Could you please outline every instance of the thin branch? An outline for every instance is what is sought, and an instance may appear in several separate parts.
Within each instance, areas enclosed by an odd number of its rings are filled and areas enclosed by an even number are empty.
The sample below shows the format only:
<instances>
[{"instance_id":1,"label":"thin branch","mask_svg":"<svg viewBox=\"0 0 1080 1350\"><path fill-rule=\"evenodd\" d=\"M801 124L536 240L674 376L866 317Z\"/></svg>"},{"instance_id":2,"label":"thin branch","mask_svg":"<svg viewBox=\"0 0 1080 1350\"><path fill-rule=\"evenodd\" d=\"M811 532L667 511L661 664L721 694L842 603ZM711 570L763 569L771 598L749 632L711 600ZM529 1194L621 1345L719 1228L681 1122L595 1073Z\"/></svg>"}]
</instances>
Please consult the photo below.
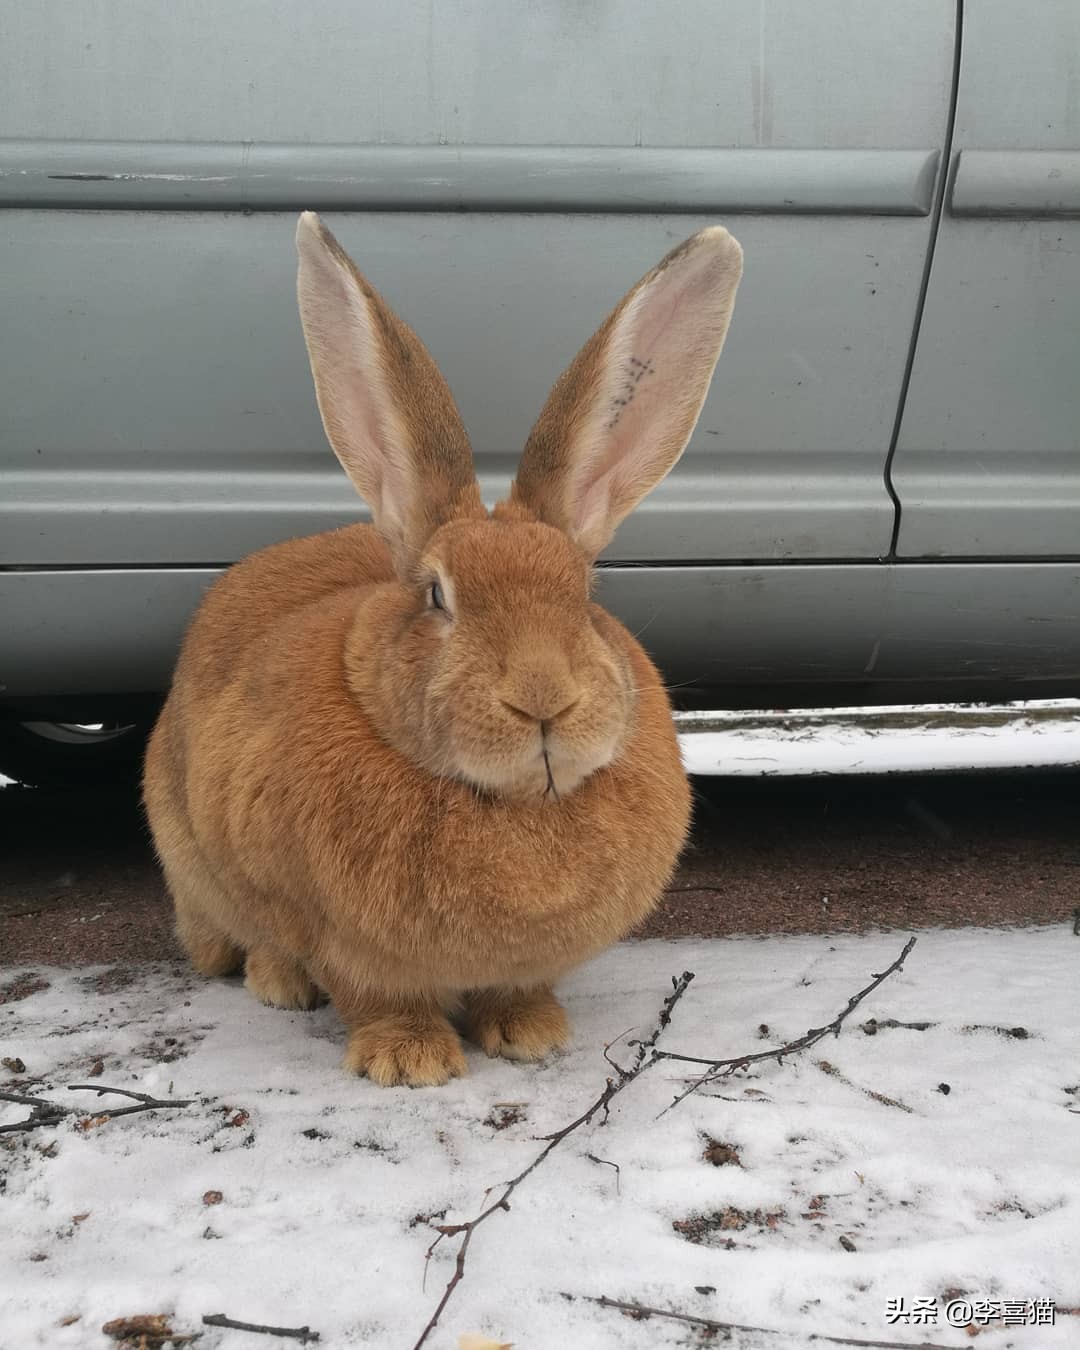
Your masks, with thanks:
<instances>
[{"instance_id":1,"label":"thin branch","mask_svg":"<svg viewBox=\"0 0 1080 1350\"><path fill-rule=\"evenodd\" d=\"M692 972L684 972L678 980L673 979L673 992L663 1003L656 1025L648 1039L636 1043L638 1048L632 1073L640 1072L649 1051L653 1050L660 1036L669 1025L674 1008L685 992L687 987L694 976Z\"/></svg>"},{"instance_id":2,"label":"thin branch","mask_svg":"<svg viewBox=\"0 0 1080 1350\"><path fill-rule=\"evenodd\" d=\"M0 1092L0 1100L33 1106L30 1115L21 1121L0 1126L0 1133L22 1132L57 1124L68 1116L86 1114L86 1108L70 1106L40 1098L11 1093ZM68 1090L86 1090L95 1092L98 1096L109 1094L125 1096L137 1100L137 1105L110 1109L96 1113L96 1119L106 1120L149 1110L183 1108L194 1104L194 1100L164 1100L123 1089L95 1085L72 1085Z\"/></svg>"},{"instance_id":3,"label":"thin branch","mask_svg":"<svg viewBox=\"0 0 1080 1350\"><path fill-rule=\"evenodd\" d=\"M752 1064L770 1060L782 1064L786 1057L802 1052L830 1034L838 1035L843 1023L856 1007L890 976L899 971L916 943L916 936L911 936L901 953L886 970L874 976L870 983L849 999L844 1009L830 1023L818 1028L811 1028L802 1036L778 1048L723 1060L713 1060L654 1049L650 1062L665 1060L706 1065L705 1071L684 1091L676 1095L672 1102L659 1115L664 1114L700 1088L748 1067Z\"/></svg>"},{"instance_id":4,"label":"thin branch","mask_svg":"<svg viewBox=\"0 0 1080 1350\"><path fill-rule=\"evenodd\" d=\"M45 1099L18 1093L0 1091L0 1101L5 1101L23 1105L28 1105L61 1110L65 1109L54 1104Z\"/></svg>"},{"instance_id":5,"label":"thin branch","mask_svg":"<svg viewBox=\"0 0 1080 1350\"><path fill-rule=\"evenodd\" d=\"M211 1314L202 1316L202 1323L207 1326L234 1329L296 1339L303 1344L314 1343L320 1341L320 1332L311 1330L307 1325L299 1328L290 1328L261 1324L255 1324L230 1318L223 1314Z\"/></svg>"},{"instance_id":6,"label":"thin branch","mask_svg":"<svg viewBox=\"0 0 1080 1350\"><path fill-rule=\"evenodd\" d=\"M922 1031L936 1027L939 1023L927 1021L908 1022L891 1018L881 1019L870 1018L859 1027L866 1035L874 1035L882 1029L906 1029Z\"/></svg>"},{"instance_id":7,"label":"thin branch","mask_svg":"<svg viewBox=\"0 0 1080 1350\"><path fill-rule=\"evenodd\" d=\"M621 1169L618 1164L606 1159L601 1158L591 1153L588 1153L584 1155L588 1160L600 1165L605 1165L613 1168L615 1172L616 1188L616 1193L621 1195L620 1184Z\"/></svg>"},{"instance_id":8,"label":"thin branch","mask_svg":"<svg viewBox=\"0 0 1080 1350\"><path fill-rule=\"evenodd\" d=\"M149 1095L128 1090L95 1084L91 1085L79 1084L81 1085L69 1085L68 1091L84 1090L94 1092L99 1096L106 1095L122 1095L147 1105L159 1106L163 1105L182 1104L186 1105L191 1103L187 1102L172 1101L164 1102Z\"/></svg>"},{"instance_id":9,"label":"thin branch","mask_svg":"<svg viewBox=\"0 0 1080 1350\"><path fill-rule=\"evenodd\" d=\"M647 1060L640 1048L636 1064L629 1070L616 1067L619 1078L608 1078L604 1089L592 1104L572 1122L553 1134L541 1137L545 1146L527 1167L505 1185L497 1199L466 1223L437 1225L438 1236L428 1249L424 1261L428 1262L441 1241L445 1238L463 1235L456 1257L454 1270L440 1300L412 1350L420 1350L434 1331L444 1310L464 1276L468 1249L476 1229L496 1212L509 1210L509 1199L520 1184L528 1178L564 1140L603 1110L606 1121L611 1101L641 1074L656 1062L655 1044L659 1036L669 1023L673 1010L694 977L692 972L684 972L681 977L672 979L673 993L663 1002L655 1029L643 1046L654 1053Z\"/></svg>"},{"instance_id":10,"label":"thin branch","mask_svg":"<svg viewBox=\"0 0 1080 1350\"><path fill-rule=\"evenodd\" d=\"M584 1295L563 1294L566 1299L582 1298L599 1306L619 1310L643 1321L654 1316L698 1326L713 1332L750 1331L773 1335L792 1336L789 1330L716 1320L636 1303L617 1300L604 1296L596 1297ZM794 1333L808 1340L857 1347L870 1347L874 1350L951 1350L944 1344L924 1341L919 1343L835 1336L812 1332Z\"/></svg>"},{"instance_id":11,"label":"thin branch","mask_svg":"<svg viewBox=\"0 0 1080 1350\"><path fill-rule=\"evenodd\" d=\"M813 1061L814 1065L824 1073L856 1091L881 1104L898 1109L909 1114L914 1114L913 1108L898 1099L890 1097L883 1093L864 1087L848 1078L827 1060L818 1059Z\"/></svg>"},{"instance_id":12,"label":"thin branch","mask_svg":"<svg viewBox=\"0 0 1080 1350\"><path fill-rule=\"evenodd\" d=\"M116 1108L94 1113L94 1119L101 1120L111 1120L133 1114L159 1109L165 1109L182 1108L194 1104L192 1100L167 1101L163 1100L151 1100L144 1104L138 1104L127 1107ZM75 1112L75 1114L85 1115L85 1112Z\"/></svg>"},{"instance_id":13,"label":"thin branch","mask_svg":"<svg viewBox=\"0 0 1080 1350\"><path fill-rule=\"evenodd\" d=\"M22 1121L0 1126L0 1133L10 1133L28 1131L39 1127L59 1123L68 1113L69 1109L46 1099L16 1093L0 1092L0 1101L6 1101L21 1105L31 1106L31 1114Z\"/></svg>"},{"instance_id":14,"label":"thin branch","mask_svg":"<svg viewBox=\"0 0 1080 1350\"><path fill-rule=\"evenodd\" d=\"M912 935L897 959L860 992L851 997L840 1014L824 1027L813 1029L797 1040L778 1049L727 1060L710 1060L667 1052L656 1048L659 1038L670 1023L673 1011L694 977L692 971L672 980L672 992L661 1006L656 1025L647 1040L637 1042L638 1049L631 1069L621 1067L605 1053L605 1057L615 1070L618 1077L607 1079L604 1089L590 1106L574 1120L553 1134L540 1137L545 1146L525 1169L504 1185L498 1197L467 1223L437 1225L438 1236L426 1251L425 1263L429 1261L443 1238L461 1236L453 1273L436 1308L412 1350L420 1350L430 1337L455 1290L464 1277L468 1249L476 1229L496 1212L510 1210L509 1199L519 1185L529 1177L564 1140L602 1111L605 1124L612 1100L645 1072L664 1060L703 1064L708 1068L686 1091L675 1098L666 1111L705 1084L758 1061L774 1059L782 1065L784 1057L805 1049L831 1032L838 1035L843 1022L858 1005L889 976L900 969L917 941Z\"/></svg>"},{"instance_id":15,"label":"thin branch","mask_svg":"<svg viewBox=\"0 0 1080 1350\"><path fill-rule=\"evenodd\" d=\"M622 1065L615 1060L609 1053L614 1045L616 1045L628 1035L633 1028L631 1026L614 1038L603 1047L603 1056L607 1063L621 1076L625 1071Z\"/></svg>"}]
</instances>

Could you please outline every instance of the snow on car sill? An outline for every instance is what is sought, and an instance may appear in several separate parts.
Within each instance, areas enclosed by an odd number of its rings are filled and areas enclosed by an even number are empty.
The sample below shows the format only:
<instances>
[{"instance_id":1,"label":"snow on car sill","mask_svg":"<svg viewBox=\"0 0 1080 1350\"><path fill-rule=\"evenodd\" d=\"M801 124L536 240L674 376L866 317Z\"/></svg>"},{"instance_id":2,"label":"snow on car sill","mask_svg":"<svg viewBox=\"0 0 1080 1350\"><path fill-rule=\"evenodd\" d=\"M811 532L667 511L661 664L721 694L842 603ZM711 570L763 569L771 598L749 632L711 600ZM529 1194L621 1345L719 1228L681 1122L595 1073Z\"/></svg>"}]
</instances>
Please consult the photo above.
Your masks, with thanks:
<instances>
[{"instance_id":1,"label":"snow on car sill","mask_svg":"<svg viewBox=\"0 0 1080 1350\"><path fill-rule=\"evenodd\" d=\"M684 765L690 774L752 777L945 772L1080 766L1080 699L1044 699L991 704L936 704L749 711L684 712L674 714Z\"/></svg>"}]
</instances>

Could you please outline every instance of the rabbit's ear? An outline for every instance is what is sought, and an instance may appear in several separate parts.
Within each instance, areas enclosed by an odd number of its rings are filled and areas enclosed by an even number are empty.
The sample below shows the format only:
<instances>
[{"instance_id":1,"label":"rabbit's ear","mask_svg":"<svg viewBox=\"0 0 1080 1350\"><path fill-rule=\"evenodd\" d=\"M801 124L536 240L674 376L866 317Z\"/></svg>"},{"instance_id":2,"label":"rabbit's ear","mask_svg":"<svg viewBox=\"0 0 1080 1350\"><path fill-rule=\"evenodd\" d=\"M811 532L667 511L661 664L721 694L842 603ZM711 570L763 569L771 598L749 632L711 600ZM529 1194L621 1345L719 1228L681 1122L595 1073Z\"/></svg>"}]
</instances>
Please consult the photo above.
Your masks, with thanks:
<instances>
[{"instance_id":1,"label":"rabbit's ear","mask_svg":"<svg viewBox=\"0 0 1080 1350\"><path fill-rule=\"evenodd\" d=\"M629 292L558 380L528 440L511 494L511 502L568 533L592 559L607 545L620 521L672 470L693 432L727 333L742 268L742 249L724 228L703 229L674 250Z\"/></svg>"},{"instance_id":2,"label":"rabbit's ear","mask_svg":"<svg viewBox=\"0 0 1080 1350\"><path fill-rule=\"evenodd\" d=\"M451 393L429 352L411 329L396 316L358 270L316 213L301 214L297 228L299 308L323 424L333 449L359 493L370 506L376 526L390 546L399 575L408 576L418 554L433 531L450 518L484 516L468 439Z\"/></svg>"}]
</instances>

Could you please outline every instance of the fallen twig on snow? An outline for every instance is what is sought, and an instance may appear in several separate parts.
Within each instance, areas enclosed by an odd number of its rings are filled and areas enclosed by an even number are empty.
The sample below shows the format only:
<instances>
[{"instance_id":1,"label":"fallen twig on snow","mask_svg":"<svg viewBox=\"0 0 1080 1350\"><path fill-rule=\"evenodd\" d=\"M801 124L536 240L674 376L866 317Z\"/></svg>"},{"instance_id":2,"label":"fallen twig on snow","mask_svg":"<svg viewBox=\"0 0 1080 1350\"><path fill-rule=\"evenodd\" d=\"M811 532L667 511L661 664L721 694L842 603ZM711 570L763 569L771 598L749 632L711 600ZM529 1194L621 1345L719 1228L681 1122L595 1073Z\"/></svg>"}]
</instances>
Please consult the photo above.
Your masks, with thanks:
<instances>
[{"instance_id":1,"label":"fallen twig on snow","mask_svg":"<svg viewBox=\"0 0 1080 1350\"><path fill-rule=\"evenodd\" d=\"M638 1320L646 1320L654 1316L699 1326L708 1331L752 1331L770 1335L791 1336L790 1331L762 1326L722 1321L610 1298L606 1296L597 1297L564 1293L563 1297L569 1300L580 1298L600 1306L619 1310ZM919 1343L835 1336L813 1332L797 1333L806 1340L858 1347L869 1347L873 1350L951 1350L944 1344L924 1341Z\"/></svg>"},{"instance_id":2,"label":"fallen twig on snow","mask_svg":"<svg viewBox=\"0 0 1080 1350\"><path fill-rule=\"evenodd\" d=\"M590 1106L574 1120L553 1134L541 1137L545 1146L527 1167L503 1186L498 1198L465 1223L437 1225L438 1236L428 1249L424 1259L427 1263L443 1238L464 1235L456 1256L454 1270L439 1302L412 1350L420 1350L434 1330L453 1293L464 1277L467 1254L472 1237L478 1227L499 1210L508 1210L510 1197L516 1189L568 1137L603 1111L603 1124L607 1120L611 1101L646 1071L663 1060L704 1064L707 1070L685 1091L677 1096L661 1115L702 1086L756 1062L773 1059L782 1064L785 1057L806 1049L831 1032L838 1035L842 1024L854 1009L889 976L900 969L917 941L912 935L897 959L858 993L852 996L840 1014L824 1027L812 1029L797 1040L776 1049L727 1060L710 1060L656 1049L658 1039L670 1023L673 1010L694 977L693 972L684 972L678 979L672 978L673 991L661 1006L656 1025L647 1039L636 1042L637 1052L631 1067L624 1068L609 1055L610 1045L604 1047L605 1058L618 1077L607 1079L604 1089Z\"/></svg>"},{"instance_id":3,"label":"fallen twig on snow","mask_svg":"<svg viewBox=\"0 0 1080 1350\"><path fill-rule=\"evenodd\" d=\"M14 1093L0 1092L0 1101L32 1106L31 1114L22 1121L0 1126L0 1133L27 1131L56 1124L70 1115L86 1116L85 1108L69 1106L43 1098ZM194 1104L194 1100L164 1100L136 1092L94 1084L90 1085L71 1085L68 1090L85 1090L94 1092L99 1096L107 1094L125 1096L136 1100L138 1105L109 1109L95 1113L94 1120L102 1121L148 1110L182 1108Z\"/></svg>"},{"instance_id":4,"label":"fallen twig on snow","mask_svg":"<svg viewBox=\"0 0 1080 1350\"><path fill-rule=\"evenodd\" d=\"M136 1100L139 1104L129 1107L113 1108L96 1114L99 1118L112 1119L142 1111L163 1108L168 1109L185 1107L194 1104L194 1099L158 1099L149 1095L118 1088L106 1087L95 1085L70 1085L69 1091L84 1090L94 1092L99 1096L106 1095L122 1095Z\"/></svg>"},{"instance_id":5,"label":"fallen twig on snow","mask_svg":"<svg viewBox=\"0 0 1080 1350\"><path fill-rule=\"evenodd\" d=\"M55 1124L71 1113L72 1109L45 1099L18 1093L0 1092L0 1100L21 1105L29 1105L32 1109L30 1115L22 1121L0 1126L0 1133L27 1131L43 1126Z\"/></svg>"},{"instance_id":6,"label":"fallen twig on snow","mask_svg":"<svg viewBox=\"0 0 1080 1350\"><path fill-rule=\"evenodd\" d=\"M616 1194L620 1194L620 1182L621 1170L619 1165L609 1160L598 1157L590 1152L584 1155L586 1159L599 1165L604 1165L613 1168L615 1173L615 1184Z\"/></svg>"},{"instance_id":7,"label":"fallen twig on snow","mask_svg":"<svg viewBox=\"0 0 1080 1350\"><path fill-rule=\"evenodd\" d=\"M859 1027L866 1035L874 1035L884 1029L907 1029L919 1031L924 1031L936 1027L938 1023L926 1021L908 1022L891 1018L881 1019L870 1018Z\"/></svg>"},{"instance_id":8,"label":"fallen twig on snow","mask_svg":"<svg viewBox=\"0 0 1080 1350\"><path fill-rule=\"evenodd\" d=\"M706 1065L705 1070L690 1086L676 1096L660 1115L664 1114L700 1088L748 1067L752 1064L774 1059L780 1065L785 1058L808 1049L829 1034L838 1035L843 1023L859 1004L891 975L899 971L916 943L916 937L912 935L899 955L886 970L874 976L870 983L850 998L844 1009L830 1023L818 1028L811 1028L802 1036L778 1048L723 1060L716 1060L653 1049L649 1064L663 1060Z\"/></svg>"},{"instance_id":9,"label":"fallen twig on snow","mask_svg":"<svg viewBox=\"0 0 1080 1350\"><path fill-rule=\"evenodd\" d=\"M639 1044L639 1052L635 1067L627 1070L611 1062L620 1076L616 1079L609 1078L603 1091L587 1109L572 1122L553 1134L543 1137L545 1146L525 1169L504 1185L498 1198L471 1220L460 1224L437 1225L438 1236L428 1249L424 1261L429 1261L435 1249L444 1238L464 1234L457 1252L454 1271L435 1310L412 1349L420 1350L437 1326L440 1317L458 1285L464 1277L467 1252L473 1235L477 1228L497 1211L509 1209L509 1198L520 1184L572 1133L589 1122L602 1110L606 1119L611 1101L655 1061L655 1042L670 1021L672 1012L694 976L692 972L684 972L678 979L672 978L673 991L661 1006L656 1027L648 1040ZM653 1053L651 1058L645 1058L645 1052L651 1048Z\"/></svg>"},{"instance_id":10,"label":"fallen twig on snow","mask_svg":"<svg viewBox=\"0 0 1080 1350\"><path fill-rule=\"evenodd\" d=\"M670 1024L673 1009L694 977L693 972L686 972L677 980L672 978L673 992L662 1004L655 1027L647 1039L630 1043L638 1046L632 1070L617 1069L621 1079L631 1078L644 1067L647 1053L654 1048L660 1036Z\"/></svg>"},{"instance_id":11,"label":"fallen twig on snow","mask_svg":"<svg viewBox=\"0 0 1080 1350\"><path fill-rule=\"evenodd\" d=\"M874 1090L862 1086L849 1079L827 1060L820 1059L813 1061L815 1067L856 1091L881 1104L898 1109L909 1114L913 1114L913 1108L901 1101Z\"/></svg>"},{"instance_id":12,"label":"fallen twig on snow","mask_svg":"<svg viewBox=\"0 0 1080 1350\"><path fill-rule=\"evenodd\" d=\"M305 1326L298 1328L291 1328L251 1323L234 1319L222 1314L211 1314L202 1316L202 1323L207 1326L234 1329L295 1339L299 1340L303 1345L320 1341L320 1333Z\"/></svg>"}]
</instances>

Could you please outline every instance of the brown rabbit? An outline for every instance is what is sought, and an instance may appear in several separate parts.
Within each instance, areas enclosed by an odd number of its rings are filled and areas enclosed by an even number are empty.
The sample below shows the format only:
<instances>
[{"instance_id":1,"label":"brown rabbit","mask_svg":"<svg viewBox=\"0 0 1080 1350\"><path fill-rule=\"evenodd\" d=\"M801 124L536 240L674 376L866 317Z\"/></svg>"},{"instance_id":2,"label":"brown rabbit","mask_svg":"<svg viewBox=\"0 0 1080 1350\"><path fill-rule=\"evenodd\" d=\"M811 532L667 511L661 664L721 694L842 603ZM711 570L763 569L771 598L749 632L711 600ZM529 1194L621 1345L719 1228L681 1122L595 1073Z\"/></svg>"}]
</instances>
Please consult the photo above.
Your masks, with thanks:
<instances>
[{"instance_id":1,"label":"brown rabbit","mask_svg":"<svg viewBox=\"0 0 1080 1350\"><path fill-rule=\"evenodd\" d=\"M528 441L509 498L488 512L482 504L465 431L450 393L426 348L371 287L315 214L299 218L299 304L321 412L330 443L375 520L267 548L238 563L212 587L187 632L171 690L148 749L144 800L174 903L178 933L195 966L208 976L245 969L249 991L274 1007L311 1008L325 989L348 1027L346 1066L383 1084L441 1084L467 1067L449 1012L487 1053L533 1060L566 1043L567 1019L550 986L558 977L625 934L651 910L674 868L688 827L689 795L664 687L637 640L590 598L591 565L622 519L674 466L692 433L728 328L742 265L739 244L722 228L705 229L674 250L625 297L557 382Z\"/></svg>"}]
</instances>

